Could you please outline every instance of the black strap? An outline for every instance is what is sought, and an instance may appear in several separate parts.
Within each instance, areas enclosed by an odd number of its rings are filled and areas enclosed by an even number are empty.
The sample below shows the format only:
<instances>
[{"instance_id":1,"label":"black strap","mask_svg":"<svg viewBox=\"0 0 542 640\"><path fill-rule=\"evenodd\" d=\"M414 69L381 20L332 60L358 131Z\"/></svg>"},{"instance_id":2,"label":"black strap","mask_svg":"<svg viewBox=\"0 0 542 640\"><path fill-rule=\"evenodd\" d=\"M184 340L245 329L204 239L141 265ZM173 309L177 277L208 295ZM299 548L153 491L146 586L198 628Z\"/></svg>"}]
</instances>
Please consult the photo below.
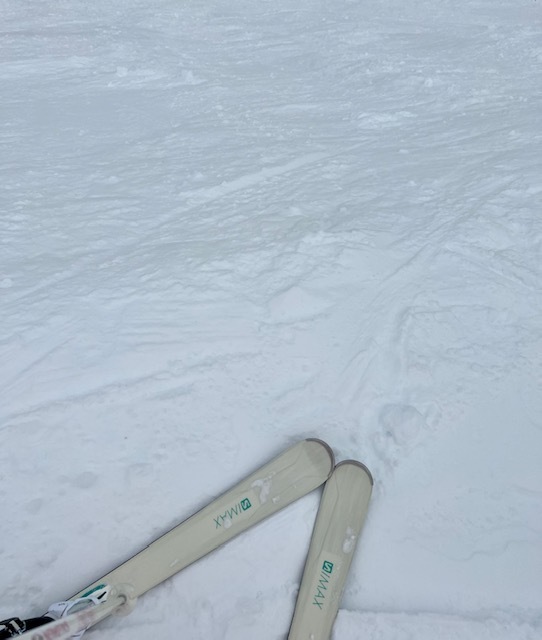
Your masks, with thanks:
<instances>
[{"instance_id":1,"label":"black strap","mask_svg":"<svg viewBox=\"0 0 542 640\"><path fill-rule=\"evenodd\" d=\"M7 640L21 635L26 631L37 628L54 620L52 617L46 616L40 616L42 617L32 618L24 620L16 617L7 619L3 621L0 621L0 640Z\"/></svg>"},{"instance_id":2,"label":"black strap","mask_svg":"<svg viewBox=\"0 0 542 640\"><path fill-rule=\"evenodd\" d=\"M7 619L3 621L0 621L0 638L3 639L12 638L25 632L27 628L25 621L15 617L16 618Z\"/></svg>"}]
</instances>

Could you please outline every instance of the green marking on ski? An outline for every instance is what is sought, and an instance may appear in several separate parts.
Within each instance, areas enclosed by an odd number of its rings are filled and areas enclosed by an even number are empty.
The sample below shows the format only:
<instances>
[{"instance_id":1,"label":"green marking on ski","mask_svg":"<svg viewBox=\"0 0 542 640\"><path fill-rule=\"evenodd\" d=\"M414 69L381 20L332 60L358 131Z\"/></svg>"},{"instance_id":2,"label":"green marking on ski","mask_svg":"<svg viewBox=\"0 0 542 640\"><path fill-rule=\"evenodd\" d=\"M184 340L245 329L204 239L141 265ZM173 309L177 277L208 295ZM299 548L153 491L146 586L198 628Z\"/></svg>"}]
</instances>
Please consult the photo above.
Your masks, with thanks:
<instances>
[{"instance_id":1,"label":"green marking on ski","mask_svg":"<svg viewBox=\"0 0 542 640\"><path fill-rule=\"evenodd\" d=\"M333 571L334 566L332 562L325 560L323 563L316 586L312 604L322 610L324 603L328 586L330 582L330 577Z\"/></svg>"},{"instance_id":2,"label":"green marking on ski","mask_svg":"<svg viewBox=\"0 0 542 640\"><path fill-rule=\"evenodd\" d=\"M252 508L252 504L249 498L244 498L217 516L213 518L215 525L215 529L218 529L222 527L228 528L232 525L233 521L245 512Z\"/></svg>"}]
</instances>

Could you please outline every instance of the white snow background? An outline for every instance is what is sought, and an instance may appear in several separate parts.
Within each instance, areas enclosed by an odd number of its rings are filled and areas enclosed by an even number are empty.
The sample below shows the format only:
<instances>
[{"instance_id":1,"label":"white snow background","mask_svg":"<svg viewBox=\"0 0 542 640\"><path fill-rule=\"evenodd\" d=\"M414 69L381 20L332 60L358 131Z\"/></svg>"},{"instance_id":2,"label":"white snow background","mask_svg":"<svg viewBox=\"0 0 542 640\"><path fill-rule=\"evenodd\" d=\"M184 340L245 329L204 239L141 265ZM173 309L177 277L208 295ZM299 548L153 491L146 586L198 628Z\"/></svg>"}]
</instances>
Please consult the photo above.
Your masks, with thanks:
<instances>
[{"instance_id":1,"label":"white snow background","mask_svg":"<svg viewBox=\"0 0 542 640\"><path fill-rule=\"evenodd\" d=\"M376 478L373 499L334 630L334 640L535 639L542 635L542 5L538 0L228 0L96 0L0 1L0 431L0 617L34 615L98 577L295 441L315 435L330 443L339 459L360 458ZM128 618L112 618L86 634L89 640L170 639L279 640L287 634L319 497L315 492L147 594Z\"/></svg>"}]
</instances>

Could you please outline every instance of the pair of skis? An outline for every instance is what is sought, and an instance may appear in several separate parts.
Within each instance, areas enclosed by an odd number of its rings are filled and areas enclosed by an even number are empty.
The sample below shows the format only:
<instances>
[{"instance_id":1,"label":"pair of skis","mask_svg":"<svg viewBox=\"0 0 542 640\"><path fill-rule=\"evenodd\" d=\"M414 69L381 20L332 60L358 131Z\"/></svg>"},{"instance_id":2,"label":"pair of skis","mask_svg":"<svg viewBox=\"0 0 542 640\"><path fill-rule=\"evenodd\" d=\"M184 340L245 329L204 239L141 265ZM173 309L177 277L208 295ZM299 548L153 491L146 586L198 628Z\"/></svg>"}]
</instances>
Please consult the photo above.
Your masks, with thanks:
<instances>
[{"instance_id":1,"label":"pair of skis","mask_svg":"<svg viewBox=\"0 0 542 640\"><path fill-rule=\"evenodd\" d=\"M289 448L201 510L154 541L140 552L73 596L77 598L99 585L110 585L112 590L107 602L78 612L19 636L23 640L65 640L78 631L92 626L112 613L130 612L138 597L255 524L275 513L326 482L315 524L288 640L329 640L357 541L366 515L372 488L372 478L367 468L357 461L349 460L335 466L333 452L327 444L318 439L306 439Z\"/></svg>"}]
</instances>

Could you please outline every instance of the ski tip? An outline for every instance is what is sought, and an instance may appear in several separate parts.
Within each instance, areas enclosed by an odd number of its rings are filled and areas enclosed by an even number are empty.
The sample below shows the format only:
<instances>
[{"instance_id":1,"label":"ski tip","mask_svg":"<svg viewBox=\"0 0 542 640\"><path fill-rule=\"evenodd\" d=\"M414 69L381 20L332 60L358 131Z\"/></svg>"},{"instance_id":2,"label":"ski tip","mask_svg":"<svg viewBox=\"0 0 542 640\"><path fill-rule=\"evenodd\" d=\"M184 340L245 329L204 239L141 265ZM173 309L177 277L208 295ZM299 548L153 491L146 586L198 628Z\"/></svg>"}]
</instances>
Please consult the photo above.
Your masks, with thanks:
<instances>
[{"instance_id":1,"label":"ski tip","mask_svg":"<svg viewBox=\"0 0 542 640\"><path fill-rule=\"evenodd\" d=\"M374 480L372 475L370 471L366 465L359 461L350 459L351 460L344 460L337 464L335 468L345 465L352 465L356 466L360 468L365 472L369 479L372 487L374 484Z\"/></svg>"},{"instance_id":2,"label":"ski tip","mask_svg":"<svg viewBox=\"0 0 542 640\"><path fill-rule=\"evenodd\" d=\"M321 446L325 449L329 457L330 461L330 467L329 474L331 474L335 466L335 458L334 453L331 447L324 441L320 439L316 438L307 438L305 442L312 442L316 443Z\"/></svg>"}]
</instances>

